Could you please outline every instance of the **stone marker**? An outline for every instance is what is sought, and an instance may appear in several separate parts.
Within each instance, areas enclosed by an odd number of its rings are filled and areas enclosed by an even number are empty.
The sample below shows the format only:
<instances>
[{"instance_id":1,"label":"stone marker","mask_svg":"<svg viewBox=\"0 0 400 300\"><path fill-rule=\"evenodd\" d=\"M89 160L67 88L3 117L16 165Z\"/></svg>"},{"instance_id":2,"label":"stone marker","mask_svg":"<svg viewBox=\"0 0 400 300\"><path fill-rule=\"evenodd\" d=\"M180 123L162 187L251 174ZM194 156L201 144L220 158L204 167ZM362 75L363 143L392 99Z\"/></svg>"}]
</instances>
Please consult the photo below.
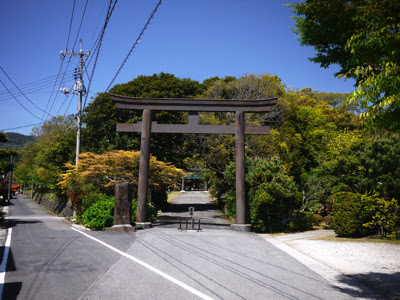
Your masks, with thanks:
<instances>
[{"instance_id":1,"label":"stone marker","mask_svg":"<svg viewBox=\"0 0 400 300\"><path fill-rule=\"evenodd\" d=\"M115 197L114 220L114 226L106 229L106 231L112 231L117 232L128 231L130 232L135 231L135 227L131 225L132 205L132 192L131 185L125 181L121 181L116 184L115 189Z\"/></svg>"}]
</instances>

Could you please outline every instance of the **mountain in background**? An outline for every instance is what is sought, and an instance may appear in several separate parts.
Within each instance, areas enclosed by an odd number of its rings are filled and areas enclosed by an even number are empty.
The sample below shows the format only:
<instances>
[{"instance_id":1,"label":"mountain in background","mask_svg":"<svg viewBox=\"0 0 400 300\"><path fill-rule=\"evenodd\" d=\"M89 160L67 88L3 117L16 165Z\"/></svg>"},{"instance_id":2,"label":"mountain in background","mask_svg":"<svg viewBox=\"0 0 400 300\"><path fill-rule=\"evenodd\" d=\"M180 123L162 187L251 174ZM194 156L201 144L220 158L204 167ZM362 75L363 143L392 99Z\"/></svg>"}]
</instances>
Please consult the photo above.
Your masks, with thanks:
<instances>
[{"instance_id":1,"label":"mountain in background","mask_svg":"<svg viewBox=\"0 0 400 300\"><path fill-rule=\"evenodd\" d=\"M9 132L5 133L8 137L8 142L4 143L0 143L0 148L18 150L24 147L25 144L29 142L35 141L35 139L33 136L29 136L17 133Z\"/></svg>"}]
</instances>

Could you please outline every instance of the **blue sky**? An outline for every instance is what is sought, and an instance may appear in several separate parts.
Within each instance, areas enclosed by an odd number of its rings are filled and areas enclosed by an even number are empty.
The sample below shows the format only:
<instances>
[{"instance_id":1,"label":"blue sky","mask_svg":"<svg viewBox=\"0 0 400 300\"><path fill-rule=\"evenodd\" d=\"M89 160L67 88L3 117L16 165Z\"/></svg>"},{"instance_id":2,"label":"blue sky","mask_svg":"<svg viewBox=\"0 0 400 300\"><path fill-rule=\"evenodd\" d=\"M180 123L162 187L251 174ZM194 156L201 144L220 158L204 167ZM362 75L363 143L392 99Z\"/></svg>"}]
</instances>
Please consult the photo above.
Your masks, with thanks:
<instances>
[{"instance_id":1,"label":"blue sky","mask_svg":"<svg viewBox=\"0 0 400 300\"><path fill-rule=\"evenodd\" d=\"M315 54L313 48L300 46L291 28L293 24L290 10L283 5L291 0L164 0L140 42L131 55L113 84L125 83L141 75L149 75L162 72L171 73L178 77L201 81L212 76L241 76L247 73L261 74L266 73L279 76L289 88L300 88L309 87L321 92L352 92L354 82L337 79L333 75L339 68L323 69L307 60ZM67 72L63 83L54 84L61 65L60 51L66 48L74 0L44 0L0 0L0 65L15 84L25 93L27 99L18 91L4 73L0 69L0 79L18 100L11 96L0 82L0 130L24 126L43 122L48 116L43 111L53 115L74 114L77 110L77 97L66 96L58 92L59 86L71 88L73 84L71 72L78 64L78 58L72 58L67 68L67 58L62 68ZM89 94L89 98L106 90L154 8L159 0L119 0L106 31ZM75 52L79 50L79 39L82 38L84 51L92 48L104 22L108 0L89 0L79 36L78 30L86 0L77 0L67 50L72 50L76 38ZM30 134L33 126L5 131ZM88 68L90 75L94 60L93 58ZM87 87L88 80L85 74L84 80Z\"/></svg>"}]
</instances>

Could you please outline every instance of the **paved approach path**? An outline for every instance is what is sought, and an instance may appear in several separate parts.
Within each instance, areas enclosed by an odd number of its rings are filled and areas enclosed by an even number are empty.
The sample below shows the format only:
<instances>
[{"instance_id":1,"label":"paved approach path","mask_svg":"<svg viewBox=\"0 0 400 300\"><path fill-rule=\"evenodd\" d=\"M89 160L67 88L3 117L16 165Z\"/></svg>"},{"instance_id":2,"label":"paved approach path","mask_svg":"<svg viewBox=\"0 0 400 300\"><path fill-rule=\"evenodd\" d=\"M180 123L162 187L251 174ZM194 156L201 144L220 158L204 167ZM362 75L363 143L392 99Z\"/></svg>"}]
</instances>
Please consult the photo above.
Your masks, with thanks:
<instances>
[{"instance_id":1,"label":"paved approach path","mask_svg":"<svg viewBox=\"0 0 400 300\"><path fill-rule=\"evenodd\" d=\"M175 299L350 299L360 293L339 288L256 234L224 230L205 229L201 232L180 231L170 228L154 228L133 233L93 232L73 228L60 218L56 218L46 212L28 198L23 196L18 196L10 207L7 225L12 228L11 241L5 278L5 283L0 284L3 289L3 299Z\"/></svg>"},{"instance_id":2,"label":"paved approach path","mask_svg":"<svg viewBox=\"0 0 400 300\"><path fill-rule=\"evenodd\" d=\"M165 211L153 225L154 226L159 227L178 228L180 219L190 219L189 211L189 207L195 207L194 218L196 220L201 219L201 228L212 229L230 229L230 224L226 218L211 199L208 193L197 191L191 191L189 192L183 192L175 196L168 207L168 211Z\"/></svg>"}]
</instances>

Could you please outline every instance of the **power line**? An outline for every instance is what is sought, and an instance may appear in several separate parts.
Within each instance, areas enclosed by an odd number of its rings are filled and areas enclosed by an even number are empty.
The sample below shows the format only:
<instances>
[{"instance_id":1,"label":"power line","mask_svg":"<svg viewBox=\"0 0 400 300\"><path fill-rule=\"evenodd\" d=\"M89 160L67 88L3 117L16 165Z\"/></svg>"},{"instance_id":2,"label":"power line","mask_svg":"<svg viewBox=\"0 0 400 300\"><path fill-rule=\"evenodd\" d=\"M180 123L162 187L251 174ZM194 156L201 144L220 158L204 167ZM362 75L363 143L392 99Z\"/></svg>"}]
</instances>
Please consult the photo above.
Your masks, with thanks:
<instances>
[{"instance_id":1,"label":"power line","mask_svg":"<svg viewBox=\"0 0 400 300\"><path fill-rule=\"evenodd\" d=\"M114 4L112 4L113 0L110 0L108 9L105 21L101 32L99 36L97 45L95 49L96 53L96 55L93 68L90 76L88 86L87 93L85 97L84 105L83 106L83 110L86 106L87 100L89 93L92 81L96 67L103 39L105 32L106 29L111 17L118 0L115 0ZM89 59L89 65L90 63L91 59L90 61Z\"/></svg>"},{"instance_id":2,"label":"power line","mask_svg":"<svg viewBox=\"0 0 400 300\"><path fill-rule=\"evenodd\" d=\"M40 120L43 120L39 117L38 117L35 115L24 106L16 97L12 94L1 80L0 81L0 82L10 94L26 111L36 118Z\"/></svg>"},{"instance_id":3,"label":"power line","mask_svg":"<svg viewBox=\"0 0 400 300\"><path fill-rule=\"evenodd\" d=\"M48 82L52 82L54 81L54 77L58 76L57 75L53 75L53 76L46 77L35 81L19 85L20 88L31 88L31 86L35 86L47 83L48 85ZM5 91L0 91L0 95L9 94ZM16 90L15 88L11 88L10 91ZM67 73L72 73L72 71L67 71Z\"/></svg>"},{"instance_id":4,"label":"power line","mask_svg":"<svg viewBox=\"0 0 400 300\"><path fill-rule=\"evenodd\" d=\"M74 50L80 32L85 15L88 3L88 0L86 0L86 1L83 13L81 19L79 27L75 40L73 47ZM53 101L50 107L49 111L50 113L54 105L58 95L58 93L56 93L54 97ZM59 90L64 80L65 72L59 85L58 90ZM71 60L71 55L70 57L67 64L66 71L68 68L69 64ZM54 91L54 89L55 85L54 85L52 93L49 99L48 105L50 102L50 100ZM63 59L61 66L60 67L60 71L64 61ZM64 51L67 52L67 51L68 50ZM46 108L47 110L47 105ZM47 122L47 117L46 120Z\"/></svg>"},{"instance_id":5,"label":"power line","mask_svg":"<svg viewBox=\"0 0 400 300\"><path fill-rule=\"evenodd\" d=\"M25 94L29 94L33 93L49 88L53 85L53 82L43 82L42 84L35 86L33 86L23 89L23 93ZM0 101L10 100L8 91L7 94L3 93L0 97ZM16 88L10 88L9 90L14 93L18 95L19 96L23 94ZM69 75L66 79L67 82L72 80L73 78L72 74L70 77ZM22 87L23 86L19 86L20 90Z\"/></svg>"},{"instance_id":6,"label":"power line","mask_svg":"<svg viewBox=\"0 0 400 300\"><path fill-rule=\"evenodd\" d=\"M76 0L74 0L73 5L73 7L71 17L69 29L68 36L66 44L66 50L67 52L69 40L71 31L72 24L73 20L74 12L75 8Z\"/></svg>"},{"instance_id":7,"label":"power line","mask_svg":"<svg viewBox=\"0 0 400 300\"><path fill-rule=\"evenodd\" d=\"M154 16L159 6L161 5L162 1L163 0L159 0L159 1L154 9L146 23L138 37L133 45L130 50L126 57L122 63L120 67L112 80L106 90L107 93L108 91L118 75L134 49L139 42L147 27Z\"/></svg>"},{"instance_id":8,"label":"power line","mask_svg":"<svg viewBox=\"0 0 400 300\"><path fill-rule=\"evenodd\" d=\"M84 9L80 23L77 35L76 34L76 38L72 49L74 49L79 36L79 35L81 28L85 15L88 2L88 0L86 0L86 1Z\"/></svg>"},{"instance_id":9,"label":"power line","mask_svg":"<svg viewBox=\"0 0 400 300\"><path fill-rule=\"evenodd\" d=\"M39 107L26 96L12 80L1 66L0 67L0 68L6 76L10 81L27 100L38 109L43 112L51 116L51 115Z\"/></svg>"},{"instance_id":10,"label":"power line","mask_svg":"<svg viewBox=\"0 0 400 300\"><path fill-rule=\"evenodd\" d=\"M40 125L45 123L43 122L39 122L41 123L37 123L28 125L22 126L11 128L4 129L0 129L0 131L5 131L17 129L26 128L35 126Z\"/></svg>"}]
</instances>

